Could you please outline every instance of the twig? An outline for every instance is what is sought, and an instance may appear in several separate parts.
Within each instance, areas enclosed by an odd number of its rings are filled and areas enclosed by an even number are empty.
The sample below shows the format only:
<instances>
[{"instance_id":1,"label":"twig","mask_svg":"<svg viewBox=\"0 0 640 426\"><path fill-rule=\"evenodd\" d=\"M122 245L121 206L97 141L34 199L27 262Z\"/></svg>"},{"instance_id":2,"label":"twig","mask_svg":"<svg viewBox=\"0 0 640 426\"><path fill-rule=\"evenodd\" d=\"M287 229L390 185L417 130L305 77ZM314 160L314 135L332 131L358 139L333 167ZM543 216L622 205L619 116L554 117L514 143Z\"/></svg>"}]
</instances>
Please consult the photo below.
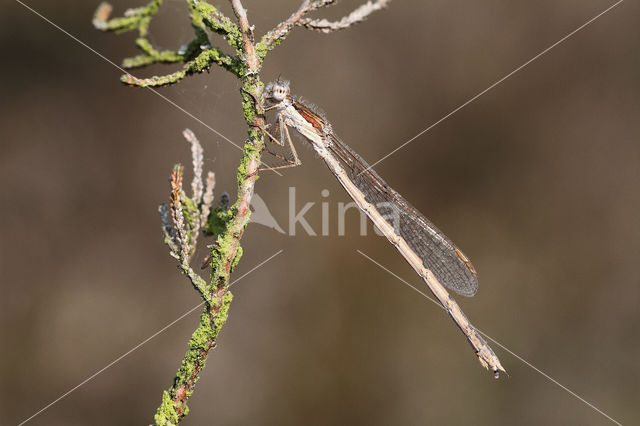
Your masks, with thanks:
<instances>
[{"instance_id":1,"label":"twig","mask_svg":"<svg viewBox=\"0 0 640 426\"><path fill-rule=\"evenodd\" d=\"M150 21L157 12L163 0L153 0L146 6L125 11L125 16L109 19L113 7L105 1L99 5L94 14L93 25L103 31L125 32L138 29L140 37L136 41L136 45L143 53L123 60L122 66L126 69L136 68L158 63L185 63L184 69L164 75L147 78L138 78L129 74L122 75L121 81L127 85L143 87L154 87L171 85L181 80L188 75L206 71L214 63L236 75L240 75L240 67L237 58L226 54L217 47L211 46L205 28L209 28L213 31L224 36L228 43L235 48L238 48L239 29L232 21L214 7L204 1L188 0L195 37L191 42L177 50L164 50L160 51L153 47L146 37Z\"/></svg>"},{"instance_id":2,"label":"twig","mask_svg":"<svg viewBox=\"0 0 640 426\"><path fill-rule=\"evenodd\" d=\"M194 176L192 183L193 197L189 198L183 191L183 166L175 165L170 178L171 191L168 203L164 203L159 207L163 232L165 236L165 243L169 246L171 255L178 260L179 266L183 273L188 276L194 288L198 291L205 302L212 304L211 292L205 280L195 273L190 265L191 257L195 251L200 230L209 214L211 203L213 199L213 184L212 179L213 173L209 171L209 177L207 183L207 202L203 201L203 184L202 180L203 152L201 145L191 130L185 129L183 135L191 145Z\"/></svg>"},{"instance_id":3,"label":"twig","mask_svg":"<svg viewBox=\"0 0 640 426\"><path fill-rule=\"evenodd\" d=\"M239 47L240 31L237 25L215 7L203 0L188 0L192 11L197 11L202 17L204 23L213 31L224 36L228 44L238 50Z\"/></svg>"},{"instance_id":4,"label":"twig","mask_svg":"<svg viewBox=\"0 0 640 426\"><path fill-rule=\"evenodd\" d=\"M329 33L348 28L363 21L371 14L387 6L390 0L376 0L374 1L369 1L357 8L349 14L337 21L329 21L326 19L316 19L304 18L297 21L295 25L303 26L308 29L318 31L324 33Z\"/></svg>"},{"instance_id":5,"label":"twig","mask_svg":"<svg viewBox=\"0 0 640 426\"><path fill-rule=\"evenodd\" d=\"M128 85L142 87L152 87L167 86L178 82L187 76L193 74L208 71L212 64L216 64L238 76L241 71L241 65L232 57L223 53L218 48L210 48L205 50L192 61L188 62L183 69L167 75L150 77L141 79L130 74L126 74L121 77L121 81Z\"/></svg>"},{"instance_id":6,"label":"twig","mask_svg":"<svg viewBox=\"0 0 640 426\"><path fill-rule=\"evenodd\" d=\"M189 348L176 375L172 389L163 391L162 402L154 418L154 425L177 425L183 417L187 415L189 411L187 404L187 400L193 393L201 371L204 367L209 353L216 345L216 339L227 318L228 310L233 297L230 292L221 289L213 295L214 303L210 309L203 310L198 328L194 332L189 341Z\"/></svg>"},{"instance_id":7,"label":"twig","mask_svg":"<svg viewBox=\"0 0 640 426\"><path fill-rule=\"evenodd\" d=\"M286 20L264 35L258 45L260 49L262 57L266 56L266 53L282 42L291 30L302 17L307 13L311 11L312 5L311 0L305 0L295 12ZM314 4L319 2L313 2Z\"/></svg>"},{"instance_id":8,"label":"twig","mask_svg":"<svg viewBox=\"0 0 640 426\"><path fill-rule=\"evenodd\" d=\"M238 19L239 24L242 35L243 46L243 51L247 62L248 68L251 70L258 71L260 64L260 59L255 55L254 46L254 38L253 27L249 25L246 8L245 10L240 0L230 0L234 13Z\"/></svg>"},{"instance_id":9,"label":"twig","mask_svg":"<svg viewBox=\"0 0 640 426\"><path fill-rule=\"evenodd\" d=\"M109 18L113 8L109 3L105 2L100 3L94 14L93 23L94 27L100 30L105 31L124 32L138 29L140 37L144 37L147 34L150 22L152 18L158 11L164 0L152 0L145 6L137 8L127 9L122 17L110 19Z\"/></svg>"}]
</instances>

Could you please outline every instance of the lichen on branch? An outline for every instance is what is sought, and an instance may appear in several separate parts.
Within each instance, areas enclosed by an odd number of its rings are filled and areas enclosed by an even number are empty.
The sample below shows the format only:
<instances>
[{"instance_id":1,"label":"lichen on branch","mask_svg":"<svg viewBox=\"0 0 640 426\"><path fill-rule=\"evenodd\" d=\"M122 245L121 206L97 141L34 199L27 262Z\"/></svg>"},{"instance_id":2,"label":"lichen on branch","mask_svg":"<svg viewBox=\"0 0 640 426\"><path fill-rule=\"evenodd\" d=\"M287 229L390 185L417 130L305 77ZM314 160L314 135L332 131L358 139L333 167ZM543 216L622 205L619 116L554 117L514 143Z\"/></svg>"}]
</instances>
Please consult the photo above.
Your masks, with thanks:
<instances>
[{"instance_id":1,"label":"lichen on branch","mask_svg":"<svg viewBox=\"0 0 640 426\"><path fill-rule=\"evenodd\" d=\"M191 395L211 349L215 347L218 334L226 321L232 296L229 290L229 277L242 256L241 239L248 223L251 212L249 207L257 179L264 145L265 111L261 94L264 86L260 78L262 64L269 51L281 43L295 26L328 32L320 29L320 23L304 18L309 13L334 4L337 0L306 0L284 21L269 31L257 43L247 12L240 0L230 0L235 20L230 19L217 8L205 0L185 0L188 6L194 35L190 42L173 50L155 47L147 37L151 22L162 5L164 0L151 0L146 5L126 10L123 16L111 18L112 6L104 2L99 5L94 15L93 24L98 30L120 33L137 30L138 34L135 44L141 53L123 60L123 69L138 69L154 64L182 64L182 68L160 76L137 77L129 73L123 75L120 80L127 85L141 87L160 87L178 83L189 75L209 71L215 64L237 77L241 81L242 112L249 129L237 173L237 199L230 207L227 201L212 209L215 176L211 171L203 182L203 160L202 147L193 133L187 130L184 134L192 149L194 175L189 196L183 189L184 168L177 164L171 172L169 201L159 207L164 239L181 272L187 277L204 302L199 325L190 339L187 351L170 388L163 392L162 400L154 418L156 425L176 425L189 412L187 401ZM216 238L214 243L208 245L210 251L207 262L211 276L206 280L198 275L191 266L199 235L203 232ZM368 2L338 22L341 29L361 21L368 15L386 4L389 0ZM226 52L210 40L214 37L221 39L233 52Z\"/></svg>"}]
</instances>

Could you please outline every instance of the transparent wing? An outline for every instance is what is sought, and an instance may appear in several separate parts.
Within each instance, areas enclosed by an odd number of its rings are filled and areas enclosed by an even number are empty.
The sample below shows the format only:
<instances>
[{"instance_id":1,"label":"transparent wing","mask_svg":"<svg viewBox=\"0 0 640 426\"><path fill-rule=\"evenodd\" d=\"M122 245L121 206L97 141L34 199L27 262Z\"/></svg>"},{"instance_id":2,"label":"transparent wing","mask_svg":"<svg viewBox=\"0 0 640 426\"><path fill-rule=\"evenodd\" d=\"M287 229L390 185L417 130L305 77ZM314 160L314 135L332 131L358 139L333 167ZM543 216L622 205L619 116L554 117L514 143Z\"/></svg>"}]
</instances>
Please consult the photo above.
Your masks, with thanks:
<instances>
[{"instance_id":1,"label":"transparent wing","mask_svg":"<svg viewBox=\"0 0 640 426\"><path fill-rule=\"evenodd\" d=\"M440 230L386 183L360 156L334 135L330 134L330 149L340 161L351 180L362 191L366 198L405 241L408 245L421 259L425 267L432 271L441 284L464 296L473 296L477 292L478 286L477 275L468 258Z\"/></svg>"}]
</instances>

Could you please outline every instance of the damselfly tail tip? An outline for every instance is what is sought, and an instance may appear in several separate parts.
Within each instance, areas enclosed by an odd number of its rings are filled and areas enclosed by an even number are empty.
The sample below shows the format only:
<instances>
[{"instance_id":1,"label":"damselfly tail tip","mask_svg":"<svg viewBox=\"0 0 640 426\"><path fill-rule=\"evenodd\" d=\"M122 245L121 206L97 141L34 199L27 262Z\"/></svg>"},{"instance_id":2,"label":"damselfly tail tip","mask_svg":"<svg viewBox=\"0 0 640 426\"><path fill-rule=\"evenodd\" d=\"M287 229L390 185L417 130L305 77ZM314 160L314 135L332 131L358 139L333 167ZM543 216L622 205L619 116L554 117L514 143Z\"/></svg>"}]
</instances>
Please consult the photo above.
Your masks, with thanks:
<instances>
[{"instance_id":1,"label":"damselfly tail tip","mask_svg":"<svg viewBox=\"0 0 640 426\"><path fill-rule=\"evenodd\" d=\"M476 353L478 357L480 363L485 369L493 371L494 378L498 380L500 376L500 372L507 374L505 369L502 366L498 358L488 346L486 346L485 350L482 350Z\"/></svg>"},{"instance_id":2,"label":"damselfly tail tip","mask_svg":"<svg viewBox=\"0 0 640 426\"><path fill-rule=\"evenodd\" d=\"M494 373L494 377L495 379L499 379L500 375L500 373L497 368L496 370L495 368ZM510 377L508 373L500 365L500 369L499 370L503 372L503 373L507 375L507 377Z\"/></svg>"}]
</instances>

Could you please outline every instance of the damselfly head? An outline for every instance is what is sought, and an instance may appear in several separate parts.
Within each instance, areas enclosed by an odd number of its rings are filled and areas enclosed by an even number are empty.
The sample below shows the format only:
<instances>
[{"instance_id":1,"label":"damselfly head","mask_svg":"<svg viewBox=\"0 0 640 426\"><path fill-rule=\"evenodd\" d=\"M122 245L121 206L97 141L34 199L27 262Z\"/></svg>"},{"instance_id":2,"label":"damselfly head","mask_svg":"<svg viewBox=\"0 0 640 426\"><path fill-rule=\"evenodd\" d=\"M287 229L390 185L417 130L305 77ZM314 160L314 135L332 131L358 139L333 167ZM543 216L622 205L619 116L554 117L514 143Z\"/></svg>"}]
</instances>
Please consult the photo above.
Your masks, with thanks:
<instances>
[{"instance_id":1,"label":"damselfly head","mask_svg":"<svg viewBox=\"0 0 640 426\"><path fill-rule=\"evenodd\" d=\"M268 83L265 88L266 100L272 103L278 103L284 100L290 93L290 89L289 82L285 80L278 78L276 81Z\"/></svg>"}]
</instances>

